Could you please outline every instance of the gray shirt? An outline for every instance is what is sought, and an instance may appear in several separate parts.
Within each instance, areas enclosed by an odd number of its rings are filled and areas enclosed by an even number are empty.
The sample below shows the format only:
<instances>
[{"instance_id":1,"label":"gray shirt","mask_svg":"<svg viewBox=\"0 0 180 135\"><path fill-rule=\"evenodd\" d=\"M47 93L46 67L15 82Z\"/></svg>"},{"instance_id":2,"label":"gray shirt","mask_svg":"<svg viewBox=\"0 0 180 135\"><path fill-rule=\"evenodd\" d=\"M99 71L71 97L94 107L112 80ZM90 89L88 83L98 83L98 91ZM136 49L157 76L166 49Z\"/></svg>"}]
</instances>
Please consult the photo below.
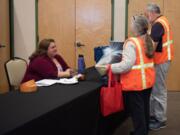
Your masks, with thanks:
<instances>
[{"instance_id":1,"label":"gray shirt","mask_svg":"<svg viewBox=\"0 0 180 135\"><path fill-rule=\"evenodd\" d=\"M136 58L136 49L134 43L131 41L129 41L125 44L127 45L123 48L122 57L123 58L121 62L117 63L111 65L112 72L116 74L123 73L127 72L127 71L131 70L132 66L135 64Z\"/></svg>"}]
</instances>

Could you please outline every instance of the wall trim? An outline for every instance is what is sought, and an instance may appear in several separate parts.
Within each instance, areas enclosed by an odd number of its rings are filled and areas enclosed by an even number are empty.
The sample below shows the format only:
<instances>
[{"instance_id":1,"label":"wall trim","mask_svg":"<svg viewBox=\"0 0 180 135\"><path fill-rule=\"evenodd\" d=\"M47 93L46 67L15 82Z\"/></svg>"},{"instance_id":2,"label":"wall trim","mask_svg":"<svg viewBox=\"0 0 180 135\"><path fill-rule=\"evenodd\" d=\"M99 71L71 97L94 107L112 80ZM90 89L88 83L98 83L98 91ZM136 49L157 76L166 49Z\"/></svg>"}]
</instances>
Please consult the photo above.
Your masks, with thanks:
<instances>
[{"instance_id":1,"label":"wall trim","mask_svg":"<svg viewBox=\"0 0 180 135\"><path fill-rule=\"evenodd\" d=\"M14 57L14 0L9 0L9 15L10 29L10 58Z\"/></svg>"},{"instance_id":2,"label":"wall trim","mask_svg":"<svg viewBox=\"0 0 180 135\"><path fill-rule=\"evenodd\" d=\"M128 8L129 0L126 0L125 11L125 39L129 38L128 37Z\"/></svg>"},{"instance_id":3,"label":"wall trim","mask_svg":"<svg viewBox=\"0 0 180 135\"><path fill-rule=\"evenodd\" d=\"M15 51L14 44L14 0L9 0L9 16L10 20L9 18L10 26L10 58L13 58L14 56L14 49ZM38 27L38 0L35 0L35 29L36 35L35 33L36 44L36 48L38 45L39 40Z\"/></svg>"},{"instance_id":4,"label":"wall trim","mask_svg":"<svg viewBox=\"0 0 180 135\"><path fill-rule=\"evenodd\" d=\"M38 27L39 29L38 24L38 4L39 0L35 0L35 29L36 33L35 37L36 41L36 48L38 46L39 38L39 34Z\"/></svg>"},{"instance_id":5,"label":"wall trim","mask_svg":"<svg viewBox=\"0 0 180 135\"><path fill-rule=\"evenodd\" d=\"M114 14L115 10L114 12L115 8L115 0L111 0L111 41L115 40L114 39Z\"/></svg>"}]
</instances>

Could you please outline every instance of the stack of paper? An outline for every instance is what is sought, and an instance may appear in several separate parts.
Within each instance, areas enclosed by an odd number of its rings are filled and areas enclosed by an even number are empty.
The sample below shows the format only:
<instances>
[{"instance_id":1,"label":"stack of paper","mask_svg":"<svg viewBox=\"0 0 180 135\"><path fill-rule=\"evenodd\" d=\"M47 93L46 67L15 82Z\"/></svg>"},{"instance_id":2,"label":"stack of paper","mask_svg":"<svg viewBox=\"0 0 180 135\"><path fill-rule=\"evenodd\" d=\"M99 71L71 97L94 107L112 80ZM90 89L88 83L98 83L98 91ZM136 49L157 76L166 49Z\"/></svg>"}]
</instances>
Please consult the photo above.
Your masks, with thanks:
<instances>
[{"instance_id":1,"label":"stack of paper","mask_svg":"<svg viewBox=\"0 0 180 135\"><path fill-rule=\"evenodd\" d=\"M74 84L78 83L77 75L76 77L68 78L63 78L58 80L50 79L45 79L37 81L36 84L38 86L48 86L52 85L56 83L67 84Z\"/></svg>"},{"instance_id":2,"label":"stack of paper","mask_svg":"<svg viewBox=\"0 0 180 135\"><path fill-rule=\"evenodd\" d=\"M42 79L44 80L37 81L36 84L38 86L49 86L54 84L58 82L58 80L48 79Z\"/></svg>"},{"instance_id":3,"label":"stack of paper","mask_svg":"<svg viewBox=\"0 0 180 135\"><path fill-rule=\"evenodd\" d=\"M57 82L59 83L64 84L73 84L78 83L78 80L74 77L69 79L65 78L61 79Z\"/></svg>"}]
</instances>

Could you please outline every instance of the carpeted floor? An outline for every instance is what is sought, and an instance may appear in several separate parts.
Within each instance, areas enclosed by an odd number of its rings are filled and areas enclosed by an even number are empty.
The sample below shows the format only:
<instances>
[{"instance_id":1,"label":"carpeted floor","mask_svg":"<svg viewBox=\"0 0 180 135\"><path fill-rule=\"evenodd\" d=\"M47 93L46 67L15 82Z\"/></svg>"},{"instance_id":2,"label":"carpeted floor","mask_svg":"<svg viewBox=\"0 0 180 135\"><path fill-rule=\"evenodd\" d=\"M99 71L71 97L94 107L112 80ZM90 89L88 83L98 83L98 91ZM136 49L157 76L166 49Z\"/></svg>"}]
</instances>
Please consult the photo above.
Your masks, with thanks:
<instances>
[{"instance_id":1,"label":"carpeted floor","mask_svg":"<svg viewBox=\"0 0 180 135\"><path fill-rule=\"evenodd\" d=\"M168 118L167 123L167 127L158 131L151 131L150 130L149 135L180 135L180 92L169 92L168 95L168 105L167 112ZM116 129L113 135L129 135L129 130L130 132L133 128L132 127L131 119L129 118L121 125Z\"/></svg>"}]
</instances>

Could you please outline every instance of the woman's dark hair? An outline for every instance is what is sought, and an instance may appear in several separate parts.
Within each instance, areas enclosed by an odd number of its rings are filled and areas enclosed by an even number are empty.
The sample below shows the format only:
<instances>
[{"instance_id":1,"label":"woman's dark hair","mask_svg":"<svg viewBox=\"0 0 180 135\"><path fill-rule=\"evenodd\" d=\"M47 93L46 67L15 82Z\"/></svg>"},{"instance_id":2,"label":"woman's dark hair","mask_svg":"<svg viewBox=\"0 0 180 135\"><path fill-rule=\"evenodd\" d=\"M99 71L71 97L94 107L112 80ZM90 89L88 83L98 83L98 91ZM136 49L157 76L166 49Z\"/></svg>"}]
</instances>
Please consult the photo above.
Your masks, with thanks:
<instances>
[{"instance_id":1,"label":"woman's dark hair","mask_svg":"<svg viewBox=\"0 0 180 135\"><path fill-rule=\"evenodd\" d=\"M44 39L42 40L41 40L38 46L38 47L34 53L32 53L32 55L28 58L31 60L38 56L45 55L47 55L48 48L50 44L51 43L56 41L53 39Z\"/></svg>"},{"instance_id":2,"label":"woman's dark hair","mask_svg":"<svg viewBox=\"0 0 180 135\"><path fill-rule=\"evenodd\" d=\"M137 34L137 36L140 36L145 34L145 41L144 39L145 45L145 53L148 58L152 58L154 56L154 52L153 43L151 38L149 34L147 33L149 25L147 19L143 16L139 15L141 16L133 16L133 23L132 21L133 25L133 28L134 30Z\"/></svg>"}]
</instances>

